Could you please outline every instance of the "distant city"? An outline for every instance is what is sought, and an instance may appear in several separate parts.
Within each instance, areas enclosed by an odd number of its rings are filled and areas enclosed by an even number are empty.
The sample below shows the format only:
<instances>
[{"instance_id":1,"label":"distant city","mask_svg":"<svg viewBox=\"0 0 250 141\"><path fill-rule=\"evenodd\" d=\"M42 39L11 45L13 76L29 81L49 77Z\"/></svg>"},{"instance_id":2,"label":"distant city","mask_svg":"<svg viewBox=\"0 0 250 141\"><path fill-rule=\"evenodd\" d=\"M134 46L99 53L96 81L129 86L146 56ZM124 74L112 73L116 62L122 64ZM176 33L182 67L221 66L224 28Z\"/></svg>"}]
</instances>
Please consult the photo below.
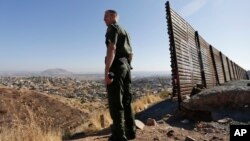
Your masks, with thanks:
<instances>
[{"instance_id":1,"label":"distant city","mask_svg":"<svg viewBox=\"0 0 250 141\"><path fill-rule=\"evenodd\" d=\"M93 101L100 100L104 97L106 97L106 91L105 86L103 80L103 74L99 73L100 74L75 74L71 72L61 69L51 69L40 72L32 73L26 72L22 72L0 73L0 87L7 87L17 89L24 89L36 91L49 94L58 95L69 98L75 98L80 99L83 101ZM146 94L159 94L163 92L171 92L171 78L169 73L165 72L134 72L132 81L133 85L133 90L132 90L134 94L137 98L142 96Z\"/></svg>"},{"instance_id":2,"label":"distant city","mask_svg":"<svg viewBox=\"0 0 250 141\"><path fill-rule=\"evenodd\" d=\"M103 79L103 73L99 72L100 73L89 73L91 72L85 73L75 73L68 71L64 69L59 68L55 68L53 69L49 69L42 71L0 71L0 76L5 77L7 76L12 77L27 77L38 76L57 77L69 77L81 79L90 80L96 80ZM132 77L135 78L139 78L157 76L170 76L170 71L132 71Z\"/></svg>"}]
</instances>

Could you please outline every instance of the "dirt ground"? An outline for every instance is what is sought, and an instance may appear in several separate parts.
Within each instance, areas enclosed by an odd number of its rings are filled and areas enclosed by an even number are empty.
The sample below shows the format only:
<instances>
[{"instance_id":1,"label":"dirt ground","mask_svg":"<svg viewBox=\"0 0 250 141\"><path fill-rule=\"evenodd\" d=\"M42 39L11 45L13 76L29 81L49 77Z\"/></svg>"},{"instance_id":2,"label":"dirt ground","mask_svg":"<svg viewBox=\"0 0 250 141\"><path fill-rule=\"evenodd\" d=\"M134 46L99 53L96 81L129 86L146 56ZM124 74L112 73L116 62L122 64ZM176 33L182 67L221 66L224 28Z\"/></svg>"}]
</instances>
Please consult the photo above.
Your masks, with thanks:
<instances>
[{"instance_id":1,"label":"dirt ground","mask_svg":"<svg viewBox=\"0 0 250 141\"><path fill-rule=\"evenodd\" d=\"M201 141L229 141L229 125L235 122L230 119L223 119L225 120L220 122L214 121L210 122L198 121L190 120L184 117L178 110L178 104L176 101L166 100L155 105L144 111L136 116L136 118L141 120L142 122L146 123L147 118L152 118L156 120L157 124L153 126L149 126L145 125L144 130L137 129L136 139L132 141L177 141L175 140L184 141L190 139L190 140ZM82 136L79 134L73 137L71 141L107 141L110 134L110 129L104 129L98 133L91 135L86 136Z\"/></svg>"},{"instance_id":2,"label":"dirt ground","mask_svg":"<svg viewBox=\"0 0 250 141\"><path fill-rule=\"evenodd\" d=\"M148 118L156 119L155 120L157 124L153 126L145 126L143 130L137 129L136 139L133 141L230 141L230 125L250 125L250 120L244 121L240 121L233 118L225 117L219 119L207 121L208 122L188 119L178 108L178 101L174 100L167 99L167 100L161 102L154 105L142 112L136 115L136 119L140 120L144 123L146 123ZM94 135L84 136L73 139L75 141L107 141L110 134L109 129L105 129ZM250 80L246 80L244 81L236 81L224 84L224 86L232 86L234 89L231 91L238 93L239 88L243 88L247 89L249 88ZM242 115L245 116L249 116L248 112L243 112ZM244 91L246 94L250 93ZM224 88L223 86L219 88ZM230 110L227 111L230 112Z\"/></svg>"}]
</instances>

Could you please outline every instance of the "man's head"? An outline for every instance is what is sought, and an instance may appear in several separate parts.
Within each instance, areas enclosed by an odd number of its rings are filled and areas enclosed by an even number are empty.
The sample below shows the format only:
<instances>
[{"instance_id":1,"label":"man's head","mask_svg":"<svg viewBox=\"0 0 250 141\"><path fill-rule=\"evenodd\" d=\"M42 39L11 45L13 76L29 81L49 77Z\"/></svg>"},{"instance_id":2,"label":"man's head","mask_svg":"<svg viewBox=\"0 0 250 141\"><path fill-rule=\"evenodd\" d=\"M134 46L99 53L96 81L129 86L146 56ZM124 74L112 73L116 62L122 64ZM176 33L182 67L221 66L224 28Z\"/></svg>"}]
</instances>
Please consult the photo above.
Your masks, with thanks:
<instances>
[{"instance_id":1,"label":"man's head","mask_svg":"<svg viewBox=\"0 0 250 141\"><path fill-rule=\"evenodd\" d=\"M107 10L105 11L104 20L107 26L114 23L118 21L118 13L114 10Z\"/></svg>"}]
</instances>

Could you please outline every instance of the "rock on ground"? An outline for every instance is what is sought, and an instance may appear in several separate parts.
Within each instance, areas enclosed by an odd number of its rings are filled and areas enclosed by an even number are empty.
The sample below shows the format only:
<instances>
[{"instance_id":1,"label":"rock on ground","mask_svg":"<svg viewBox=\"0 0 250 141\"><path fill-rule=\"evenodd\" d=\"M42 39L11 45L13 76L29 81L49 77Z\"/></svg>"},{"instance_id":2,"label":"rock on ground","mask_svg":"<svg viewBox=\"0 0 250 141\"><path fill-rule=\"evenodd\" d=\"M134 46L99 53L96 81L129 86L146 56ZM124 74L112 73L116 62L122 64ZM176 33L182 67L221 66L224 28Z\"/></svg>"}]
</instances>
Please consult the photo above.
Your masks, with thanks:
<instances>
[{"instance_id":1,"label":"rock on ground","mask_svg":"<svg viewBox=\"0 0 250 141\"><path fill-rule=\"evenodd\" d=\"M248 116L250 113L250 86L247 86L248 83L250 83L250 80L245 80L243 81L236 81L224 84L223 86L220 86L205 90L193 96L189 99L184 100L181 104L181 108L187 116L191 117L192 118L207 120L216 120L227 117L232 118L236 120L243 121L250 121L250 117Z\"/></svg>"}]
</instances>

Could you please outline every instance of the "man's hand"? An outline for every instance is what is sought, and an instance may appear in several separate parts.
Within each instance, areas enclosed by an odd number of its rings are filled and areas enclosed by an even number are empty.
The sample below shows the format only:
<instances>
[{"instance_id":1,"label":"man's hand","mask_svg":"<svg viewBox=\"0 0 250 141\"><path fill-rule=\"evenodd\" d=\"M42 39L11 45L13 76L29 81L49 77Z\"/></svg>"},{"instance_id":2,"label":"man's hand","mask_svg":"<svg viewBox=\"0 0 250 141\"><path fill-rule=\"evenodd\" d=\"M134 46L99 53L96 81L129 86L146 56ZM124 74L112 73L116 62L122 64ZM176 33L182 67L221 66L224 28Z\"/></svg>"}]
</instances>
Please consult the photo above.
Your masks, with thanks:
<instances>
[{"instance_id":1,"label":"man's hand","mask_svg":"<svg viewBox=\"0 0 250 141\"><path fill-rule=\"evenodd\" d=\"M105 80L104 80L106 85L108 85L112 83L113 79L110 79L108 75L108 74L105 73Z\"/></svg>"}]
</instances>

